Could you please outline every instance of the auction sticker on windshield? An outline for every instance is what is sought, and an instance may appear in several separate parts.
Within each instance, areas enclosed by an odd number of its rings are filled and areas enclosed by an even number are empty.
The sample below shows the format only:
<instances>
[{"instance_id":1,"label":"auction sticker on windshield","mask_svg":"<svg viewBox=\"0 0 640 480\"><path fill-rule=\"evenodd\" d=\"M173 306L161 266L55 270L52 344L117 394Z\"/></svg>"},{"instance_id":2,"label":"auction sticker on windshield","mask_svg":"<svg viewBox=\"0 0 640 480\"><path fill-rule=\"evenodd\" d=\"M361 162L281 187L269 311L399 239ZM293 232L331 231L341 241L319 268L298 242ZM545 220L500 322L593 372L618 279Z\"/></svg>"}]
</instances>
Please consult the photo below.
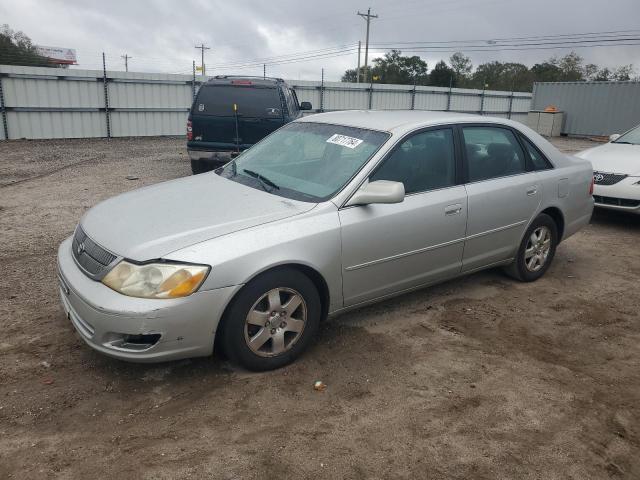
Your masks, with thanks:
<instances>
[{"instance_id":1,"label":"auction sticker on windshield","mask_svg":"<svg viewBox=\"0 0 640 480\"><path fill-rule=\"evenodd\" d=\"M364 141L364 140L356 138L343 135L339 134L334 134L325 142L331 143L343 146L352 149L354 149Z\"/></svg>"}]
</instances>

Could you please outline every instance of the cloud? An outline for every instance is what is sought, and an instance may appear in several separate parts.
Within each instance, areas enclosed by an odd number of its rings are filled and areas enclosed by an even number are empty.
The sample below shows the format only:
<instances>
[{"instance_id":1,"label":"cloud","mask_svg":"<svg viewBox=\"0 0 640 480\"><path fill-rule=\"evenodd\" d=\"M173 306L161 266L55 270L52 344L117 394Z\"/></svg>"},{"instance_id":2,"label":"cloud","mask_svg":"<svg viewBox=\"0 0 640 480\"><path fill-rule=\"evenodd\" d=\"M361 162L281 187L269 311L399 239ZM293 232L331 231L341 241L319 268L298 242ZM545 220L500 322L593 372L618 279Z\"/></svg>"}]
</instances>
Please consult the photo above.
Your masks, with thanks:
<instances>
[{"instance_id":1,"label":"cloud","mask_svg":"<svg viewBox=\"0 0 640 480\"><path fill-rule=\"evenodd\" d=\"M13 28L23 31L39 44L76 48L81 68L101 68L101 53L106 52L108 68L123 69L121 55L126 53L133 57L129 64L132 71L190 72L193 59L199 64L200 53L194 46L202 42L210 47L205 56L208 73L262 74L261 59L276 57L281 62L292 53L314 51L316 56L306 61L267 65L267 74L289 78L319 79L322 67L328 80L338 80L346 68L356 68L357 51L337 47L364 41L365 22L355 14L369 5L342 0L307 1L280 0L267 2L254 0L238 2L201 0L170 1L92 0L23 0L0 5L0 17ZM392 2L371 0L372 11L380 16L371 23L371 42L403 47L408 54L420 54L432 66L441 58L448 58L452 52L435 49L409 53L411 45L400 42L439 42L625 30L637 28L635 22L640 16L640 3L636 0L614 0L606 4L592 0L448 0L408 0ZM634 62L640 70L640 55L638 47L575 48L587 61L611 67ZM569 49L545 50L468 52L475 65L491 60L516 61L531 65L552 56L567 53ZM382 55L385 51L373 46L369 58ZM342 56L326 57L331 52L340 52ZM256 66L238 68L250 62Z\"/></svg>"}]
</instances>

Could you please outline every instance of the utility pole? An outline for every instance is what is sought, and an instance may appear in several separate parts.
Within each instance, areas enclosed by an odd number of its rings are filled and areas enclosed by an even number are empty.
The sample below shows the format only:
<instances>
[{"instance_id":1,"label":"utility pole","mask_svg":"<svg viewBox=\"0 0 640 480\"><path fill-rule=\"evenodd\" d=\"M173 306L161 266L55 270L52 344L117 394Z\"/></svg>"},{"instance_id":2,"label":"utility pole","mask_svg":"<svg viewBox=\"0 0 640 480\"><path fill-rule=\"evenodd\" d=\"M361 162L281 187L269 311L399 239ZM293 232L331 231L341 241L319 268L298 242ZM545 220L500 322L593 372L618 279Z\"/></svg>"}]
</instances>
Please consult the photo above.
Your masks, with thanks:
<instances>
[{"instance_id":1,"label":"utility pole","mask_svg":"<svg viewBox=\"0 0 640 480\"><path fill-rule=\"evenodd\" d=\"M128 72L128 60L134 58L130 56L129 56L126 53L120 57L123 58L125 63L125 71Z\"/></svg>"},{"instance_id":2,"label":"utility pole","mask_svg":"<svg viewBox=\"0 0 640 480\"><path fill-rule=\"evenodd\" d=\"M266 64L263 64L263 78L266 78Z\"/></svg>"},{"instance_id":3,"label":"utility pole","mask_svg":"<svg viewBox=\"0 0 640 480\"><path fill-rule=\"evenodd\" d=\"M201 51L201 68L203 77L207 75L206 74L204 59L204 54L205 50L209 50L211 48L206 46L205 46L203 42L200 46L195 46L196 49L200 49Z\"/></svg>"},{"instance_id":4,"label":"utility pole","mask_svg":"<svg viewBox=\"0 0 640 480\"><path fill-rule=\"evenodd\" d=\"M359 41L358 44L358 54L357 71L356 69L357 77L357 82L355 83L360 83L360 71L361 51L361 41Z\"/></svg>"},{"instance_id":5,"label":"utility pole","mask_svg":"<svg viewBox=\"0 0 640 480\"><path fill-rule=\"evenodd\" d=\"M365 48L364 69L364 82L367 83L368 73L368 60L369 40L370 22L372 18L378 18L378 15L371 15L371 8L369 8L366 14L362 13L358 11L357 15L362 17L366 22L366 44Z\"/></svg>"}]
</instances>

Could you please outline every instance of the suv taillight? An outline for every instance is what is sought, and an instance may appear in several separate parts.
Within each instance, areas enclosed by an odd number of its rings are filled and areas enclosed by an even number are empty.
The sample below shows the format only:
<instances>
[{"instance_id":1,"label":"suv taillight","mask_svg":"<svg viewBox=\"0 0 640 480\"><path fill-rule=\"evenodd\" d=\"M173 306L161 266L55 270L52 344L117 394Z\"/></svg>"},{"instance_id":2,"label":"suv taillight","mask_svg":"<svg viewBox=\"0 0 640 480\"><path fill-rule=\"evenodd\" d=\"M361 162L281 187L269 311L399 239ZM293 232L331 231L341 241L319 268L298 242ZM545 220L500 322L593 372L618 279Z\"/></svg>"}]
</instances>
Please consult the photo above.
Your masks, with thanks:
<instances>
[{"instance_id":1,"label":"suv taillight","mask_svg":"<svg viewBox=\"0 0 640 480\"><path fill-rule=\"evenodd\" d=\"M193 121L189 120L187 122L187 140L190 141L193 139L193 135L192 122Z\"/></svg>"},{"instance_id":2,"label":"suv taillight","mask_svg":"<svg viewBox=\"0 0 640 480\"><path fill-rule=\"evenodd\" d=\"M589 195L592 196L594 192L594 183L595 181L593 176L592 175L589 190Z\"/></svg>"}]
</instances>

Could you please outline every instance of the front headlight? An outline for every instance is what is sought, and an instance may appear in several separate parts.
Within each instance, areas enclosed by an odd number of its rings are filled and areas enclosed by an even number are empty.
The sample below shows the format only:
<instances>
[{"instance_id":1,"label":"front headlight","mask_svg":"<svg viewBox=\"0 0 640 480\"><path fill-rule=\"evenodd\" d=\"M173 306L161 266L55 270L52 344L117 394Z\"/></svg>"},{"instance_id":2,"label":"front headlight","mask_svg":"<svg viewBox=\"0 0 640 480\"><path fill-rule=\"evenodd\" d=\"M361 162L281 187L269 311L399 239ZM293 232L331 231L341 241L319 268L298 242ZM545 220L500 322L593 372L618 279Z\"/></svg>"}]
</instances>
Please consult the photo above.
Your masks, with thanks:
<instances>
[{"instance_id":1,"label":"front headlight","mask_svg":"<svg viewBox=\"0 0 640 480\"><path fill-rule=\"evenodd\" d=\"M139 265L133 264L123 260L104 277L101 283L122 294L134 297L159 299L185 297L192 294L198 289L204 280L209 270L209 266L165 263L158 263Z\"/></svg>"}]
</instances>

